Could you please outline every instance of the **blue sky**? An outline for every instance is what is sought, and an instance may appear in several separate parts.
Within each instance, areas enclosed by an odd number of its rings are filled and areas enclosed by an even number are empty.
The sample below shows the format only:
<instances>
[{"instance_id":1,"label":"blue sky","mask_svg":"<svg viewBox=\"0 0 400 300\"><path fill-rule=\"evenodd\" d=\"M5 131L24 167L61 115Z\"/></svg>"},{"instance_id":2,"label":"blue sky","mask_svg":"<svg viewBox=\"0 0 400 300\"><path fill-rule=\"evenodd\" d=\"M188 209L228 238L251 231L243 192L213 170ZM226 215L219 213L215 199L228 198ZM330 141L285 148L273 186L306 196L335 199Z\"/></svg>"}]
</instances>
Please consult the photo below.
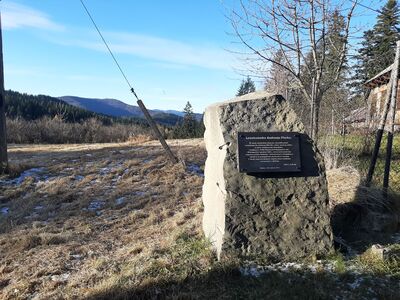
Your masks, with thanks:
<instances>
[{"instance_id":1,"label":"blue sky","mask_svg":"<svg viewBox=\"0 0 400 300\"><path fill-rule=\"evenodd\" d=\"M174 0L168 1L84 0L138 94L149 108L182 110L187 100L191 102L196 112L201 112L208 104L230 98L235 94L243 77L236 70L241 68L241 61L225 49L236 49L238 45L231 43L235 40L228 33L232 31L229 22L224 16L233 3L219 0L185 1ZM94 29L78 0L2 0L0 3L3 21L3 45L5 72L5 88L23 92L56 96L71 95L96 98L117 98L129 104L135 104L135 100ZM374 22L374 14L369 12L361 18L356 21L364 29ZM382 4L376 5L377 1L362 2L379 8Z\"/></svg>"}]
</instances>

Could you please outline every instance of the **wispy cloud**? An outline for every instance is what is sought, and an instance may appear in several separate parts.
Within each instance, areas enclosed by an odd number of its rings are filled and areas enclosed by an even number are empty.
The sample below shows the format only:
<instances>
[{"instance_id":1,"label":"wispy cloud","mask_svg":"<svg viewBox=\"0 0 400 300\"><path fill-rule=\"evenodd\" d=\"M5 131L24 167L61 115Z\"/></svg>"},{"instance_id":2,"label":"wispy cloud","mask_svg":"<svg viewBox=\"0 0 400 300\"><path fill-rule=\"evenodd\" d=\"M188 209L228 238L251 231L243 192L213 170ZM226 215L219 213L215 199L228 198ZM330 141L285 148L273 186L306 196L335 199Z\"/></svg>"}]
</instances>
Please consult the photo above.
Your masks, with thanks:
<instances>
[{"instance_id":1,"label":"wispy cloud","mask_svg":"<svg viewBox=\"0 0 400 300\"><path fill-rule=\"evenodd\" d=\"M13 2L8 1L1 3L2 11L2 26L6 29L13 29L27 27L37 28L41 29L50 30L55 30L57 31L65 29L63 26L52 21L48 15L40 11L34 9L30 7Z\"/></svg>"},{"instance_id":2,"label":"wispy cloud","mask_svg":"<svg viewBox=\"0 0 400 300\"><path fill-rule=\"evenodd\" d=\"M134 33L105 31L103 32L113 51L118 54L125 54L149 60L160 65L159 67L175 69L184 69L188 67L199 67L208 69L227 70L232 70L237 63L233 55L218 45L199 42L186 42L157 36ZM50 42L56 43L60 45L77 47L99 51L107 51L101 41L92 29L86 29L70 26L65 30L66 27L53 21L50 16L43 12L27 6L12 1L0 2L2 10L2 17L3 27L7 29L28 28L36 28L48 31L44 37ZM64 30L63 36L53 34L50 32Z\"/></svg>"},{"instance_id":3,"label":"wispy cloud","mask_svg":"<svg viewBox=\"0 0 400 300\"><path fill-rule=\"evenodd\" d=\"M236 63L234 56L223 48L213 44L186 42L154 36L131 33L111 32L105 31L104 35L114 53L131 55L137 57L143 58L162 65L165 68L183 69L192 66L210 69L231 70ZM73 36L67 37L65 35L61 41L58 36L47 36L47 40L61 45L79 47L99 51L106 52L107 50L96 35L87 33L81 29L74 29Z\"/></svg>"},{"instance_id":4,"label":"wispy cloud","mask_svg":"<svg viewBox=\"0 0 400 300\"><path fill-rule=\"evenodd\" d=\"M180 41L169 39L145 35L126 33L119 33L111 32L106 34L109 38L113 49L118 53L130 54L154 60L186 66L188 65L216 69L231 69L232 56L226 51L213 45L206 44L186 43Z\"/></svg>"}]
</instances>

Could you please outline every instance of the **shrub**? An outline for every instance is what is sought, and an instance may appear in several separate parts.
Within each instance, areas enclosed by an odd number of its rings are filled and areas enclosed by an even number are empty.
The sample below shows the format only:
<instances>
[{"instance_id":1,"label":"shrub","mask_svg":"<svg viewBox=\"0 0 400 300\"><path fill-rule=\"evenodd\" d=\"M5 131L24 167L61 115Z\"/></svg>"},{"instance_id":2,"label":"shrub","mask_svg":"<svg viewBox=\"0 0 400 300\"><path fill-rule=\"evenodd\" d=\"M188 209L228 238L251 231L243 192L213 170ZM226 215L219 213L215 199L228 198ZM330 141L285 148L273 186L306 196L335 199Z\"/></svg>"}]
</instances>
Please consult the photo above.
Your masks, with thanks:
<instances>
[{"instance_id":1,"label":"shrub","mask_svg":"<svg viewBox=\"0 0 400 300\"><path fill-rule=\"evenodd\" d=\"M61 117L57 116L53 118L46 117L36 120L28 121L21 118L7 119L7 142L20 144L23 143L51 143L55 144L72 143L94 143L117 142L123 142L131 140L141 136L141 140L145 136L151 137L150 130L144 126L128 124L113 123L109 125L105 125L96 118L91 118L81 122L71 123L65 122Z\"/></svg>"}]
</instances>

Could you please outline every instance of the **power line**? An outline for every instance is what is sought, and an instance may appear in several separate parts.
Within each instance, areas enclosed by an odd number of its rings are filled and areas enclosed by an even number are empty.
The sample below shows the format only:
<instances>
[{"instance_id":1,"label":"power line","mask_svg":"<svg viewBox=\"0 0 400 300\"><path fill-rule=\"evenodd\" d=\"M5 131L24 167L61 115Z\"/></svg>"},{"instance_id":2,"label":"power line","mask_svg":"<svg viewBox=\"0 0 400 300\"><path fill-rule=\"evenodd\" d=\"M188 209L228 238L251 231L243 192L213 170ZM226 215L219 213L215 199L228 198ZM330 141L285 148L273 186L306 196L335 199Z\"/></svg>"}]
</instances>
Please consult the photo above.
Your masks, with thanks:
<instances>
[{"instance_id":1,"label":"power line","mask_svg":"<svg viewBox=\"0 0 400 300\"><path fill-rule=\"evenodd\" d=\"M134 89L130 83L113 53L93 18L88 9L82 0L80 1L84 9L91 20L102 40L107 49L121 73L124 78L130 89L130 90L137 100L137 103L142 111L150 126L153 130L156 136L159 140L162 146L173 163L178 163L179 161L172 152L165 140L159 129L142 101L138 97Z\"/></svg>"},{"instance_id":2,"label":"power line","mask_svg":"<svg viewBox=\"0 0 400 300\"><path fill-rule=\"evenodd\" d=\"M352 2L357 5L358 5L367 9L375 12L386 16L390 17L392 17L382 11L381 10L370 7L359 2L354 0L349 0Z\"/></svg>"},{"instance_id":3,"label":"power line","mask_svg":"<svg viewBox=\"0 0 400 300\"><path fill-rule=\"evenodd\" d=\"M88 9L84 3L83 0L80 0L81 3L83 7L90 19L98 33L107 49L114 61L129 87L131 92L132 92L137 100L139 100L139 99L134 89L127 78L127 77L124 72L117 60L115 56L111 50L109 46L92 16Z\"/></svg>"}]
</instances>

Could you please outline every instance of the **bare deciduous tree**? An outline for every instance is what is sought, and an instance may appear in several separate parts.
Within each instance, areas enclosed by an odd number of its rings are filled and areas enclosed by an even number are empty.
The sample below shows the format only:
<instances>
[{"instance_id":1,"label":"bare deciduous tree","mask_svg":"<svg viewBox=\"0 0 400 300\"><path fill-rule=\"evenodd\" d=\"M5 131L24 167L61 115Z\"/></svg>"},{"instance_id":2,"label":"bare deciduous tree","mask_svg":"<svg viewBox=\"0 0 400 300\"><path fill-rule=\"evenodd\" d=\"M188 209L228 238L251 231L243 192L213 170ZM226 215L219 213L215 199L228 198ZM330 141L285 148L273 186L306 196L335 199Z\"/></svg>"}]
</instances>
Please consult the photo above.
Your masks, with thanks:
<instances>
[{"instance_id":1,"label":"bare deciduous tree","mask_svg":"<svg viewBox=\"0 0 400 300\"><path fill-rule=\"evenodd\" d=\"M296 87L310 104L310 136L317 139L318 133L319 113L321 102L326 91L336 84L339 79L345 63L348 50L348 39L350 31L350 25L357 0L346 5L329 0L241 0L239 9L233 10L230 18L235 34L243 45L251 52L246 54L252 63L254 73L265 72L267 66L275 65L288 72L294 80ZM343 32L339 49L337 43L329 37L329 19L336 10L345 15ZM328 49L335 49L335 62L329 62L327 57ZM329 63L329 72L324 72ZM282 57L277 56L279 52Z\"/></svg>"}]
</instances>

